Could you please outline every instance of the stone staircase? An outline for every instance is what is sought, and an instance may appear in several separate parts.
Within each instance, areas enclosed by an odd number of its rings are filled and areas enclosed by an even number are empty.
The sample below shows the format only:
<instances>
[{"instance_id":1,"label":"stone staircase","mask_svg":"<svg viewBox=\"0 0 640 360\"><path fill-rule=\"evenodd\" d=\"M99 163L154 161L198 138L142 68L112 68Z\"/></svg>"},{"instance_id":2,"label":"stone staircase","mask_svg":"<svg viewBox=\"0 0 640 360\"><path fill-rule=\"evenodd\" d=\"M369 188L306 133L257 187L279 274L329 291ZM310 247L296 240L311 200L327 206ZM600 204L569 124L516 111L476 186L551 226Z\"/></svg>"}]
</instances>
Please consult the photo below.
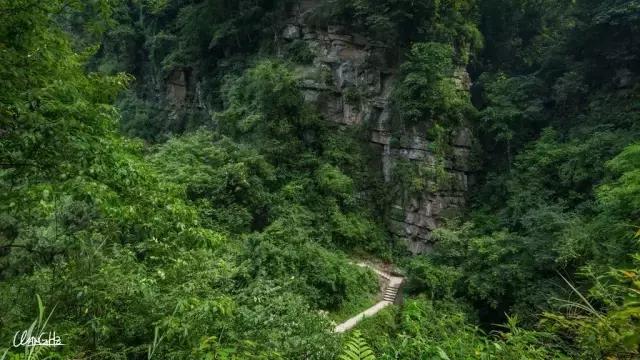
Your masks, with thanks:
<instances>
[{"instance_id":1,"label":"stone staircase","mask_svg":"<svg viewBox=\"0 0 640 360\"><path fill-rule=\"evenodd\" d=\"M386 307L395 303L397 298L400 287L404 280L404 277L394 276L370 265L363 263L359 263L358 266L371 268L381 278L387 283L382 294L382 300L377 303L373 306L347 320L342 323L337 325L333 332L342 333L351 329L357 325L361 321L365 318L373 316Z\"/></svg>"},{"instance_id":2,"label":"stone staircase","mask_svg":"<svg viewBox=\"0 0 640 360\"><path fill-rule=\"evenodd\" d=\"M399 284L395 285L388 285L383 295L383 300L393 303L395 302L398 293L399 285Z\"/></svg>"}]
</instances>

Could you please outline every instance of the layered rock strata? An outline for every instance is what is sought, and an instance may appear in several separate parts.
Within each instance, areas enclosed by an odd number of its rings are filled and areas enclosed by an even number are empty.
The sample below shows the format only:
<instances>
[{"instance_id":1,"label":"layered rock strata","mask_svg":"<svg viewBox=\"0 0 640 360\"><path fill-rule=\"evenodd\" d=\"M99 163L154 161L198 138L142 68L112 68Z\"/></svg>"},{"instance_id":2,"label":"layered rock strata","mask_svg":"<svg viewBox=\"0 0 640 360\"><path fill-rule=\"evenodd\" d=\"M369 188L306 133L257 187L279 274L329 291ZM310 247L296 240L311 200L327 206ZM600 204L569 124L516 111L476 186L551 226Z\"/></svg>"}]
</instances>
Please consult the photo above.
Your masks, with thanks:
<instances>
[{"instance_id":1,"label":"layered rock strata","mask_svg":"<svg viewBox=\"0 0 640 360\"><path fill-rule=\"evenodd\" d=\"M401 160L433 164L435 160L431 142L419 131L414 128L405 130L398 136L397 129L392 135L390 98L396 76L397 62L388 47L361 34L353 33L345 26L330 26L319 28L307 25L305 19L318 1L301 1L281 33L284 43L303 42L314 57L310 64L299 66L297 70L301 80L301 86L306 100L315 104L328 120L340 126L359 126L365 131L372 146L379 155L379 173L388 182L392 181L392 172L395 164ZM399 196L388 213L389 230L405 243L408 249L415 254L428 252L432 245L431 234L445 219L464 207L470 172L469 159L473 139L469 129L460 129L451 139L445 166L448 182L436 190L423 191L419 194ZM467 72L461 68L456 74L456 82L462 90L468 91L470 82ZM393 141L399 136L404 141Z\"/></svg>"}]
</instances>

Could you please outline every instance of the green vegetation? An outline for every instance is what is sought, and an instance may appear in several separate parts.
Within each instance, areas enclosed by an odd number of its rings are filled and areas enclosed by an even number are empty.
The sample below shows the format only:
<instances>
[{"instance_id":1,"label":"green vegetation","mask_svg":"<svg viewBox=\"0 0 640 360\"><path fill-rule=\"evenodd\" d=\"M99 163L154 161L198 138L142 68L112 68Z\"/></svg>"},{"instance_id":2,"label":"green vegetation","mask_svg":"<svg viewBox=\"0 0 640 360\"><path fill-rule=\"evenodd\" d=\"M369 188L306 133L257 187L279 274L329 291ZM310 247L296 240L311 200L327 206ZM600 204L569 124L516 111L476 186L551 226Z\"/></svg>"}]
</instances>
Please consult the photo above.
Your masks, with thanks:
<instances>
[{"instance_id":1,"label":"green vegetation","mask_svg":"<svg viewBox=\"0 0 640 360\"><path fill-rule=\"evenodd\" d=\"M344 354L339 357L340 360L375 360L375 357L371 349L362 338L359 332L355 330L351 338L345 345L345 349Z\"/></svg>"},{"instance_id":2,"label":"green vegetation","mask_svg":"<svg viewBox=\"0 0 640 360\"><path fill-rule=\"evenodd\" d=\"M630 35L638 26L638 3L633 1L588 2L526 2L500 0L482 2L481 13L487 19L481 24L487 45L475 66L479 69L477 130L484 152L484 163L469 213L435 232L437 243L434 253L408 262L411 293L425 293L434 306L445 304L470 304L461 313L478 316L465 319L463 324L476 324L485 331L500 330L502 334L486 349L487 336L452 346L450 339L477 334L476 329L442 339L411 333L410 345L427 338L432 346L438 345L449 358L481 357L498 358L635 358L638 354L638 313L634 303L637 293L635 255L638 251L637 220L634 174L639 164L634 156L638 134L638 41ZM412 358L429 348L428 344L402 356ZM399 316L404 319L410 311L406 305ZM374 332L368 334L370 342L378 341ZM428 329L434 321L428 320L420 329ZM507 323L509 328L495 328L500 323ZM434 326L441 332L447 325ZM506 354L494 353L495 348Z\"/></svg>"},{"instance_id":3,"label":"green vegetation","mask_svg":"<svg viewBox=\"0 0 640 360\"><path fill-rule=\"evenodd\" d=\"M305 14L305 21L318 27L345 23L387 49L389 58L400 59L392 97L391 141L400 143L420 131L430 144L433 162L395 161L388 184L371 168L377 164L364 125L343 128L329 122L306 101L294 68L313 64L316 58L305 39L283 42L279 36L297 1L148 0L124 1L0 0L0 267L0 359L631 359L640 357L640 55L640 0L485 0L325 0ZM481 165L470 190L467 208L431 234L436 244L429 254L410 256L385 228L393 201L441 191L452 182L447 172L452 136L463 127L472 128ZM405 302L389 307L345 336L332 333L335 324L371 305L380 290L377 275L351 262L361 256L393 261L406 272ZM57 332L64 347L12 347L15 332ZM348 105L366 104L368 92L352 86L344 94ZM459 74L466 66L475 84L467 91ZM176 87L170 97L160 93L170 79Z\"/></svg>"},{"instance_id":4,"label":"green vegetation","mask_svg":"<svg viewBox=\"0 0 640 360\"><path fill-rule=\"evenodd\" d=\"M482 37L475 23L475 2L468 0L421 1L403 0L397 1L379 0L330 0L320 3L317 9L310 16L310 21L321 25L334 23L345 24L351 24L357 30L367 32L372 38L389 43L395 43L399 41L404 44L422 41L435 41L453 45L465 56L461 58L466 59L471 51L477 50L482 45Z\"/></svg>"},{"instance_id":5,"label":"green vegetation","mask_svg":"<svg viewBox=\"0 0 640 360\"><path fill-rule=\"evenodd\" d=\"M80 57L75 54L67 37L49 15L65 8L63 2L41 6L26 1L6 4L17 15L2 21L3 63L13 65L4 69L5 91L2 96L3 130L1 273L2 344L10 345L15 331L28 328L36 314L36 295L53 311L46 327L65 336L63 349L41 348L55 357L141 358L153 350L154 358L300 358L304 354L321 360L338 352L337 339L331 335L329 319L318 310L335 311L345 303L369 297L378 290L376 276L349 263L343 251L381 248L381 231L356 196L354 182L330 161L341 154L329 141L306 141L302 134L315 129L318 137L324 136L318 117L307 110L286 66L271 61L259 64L229 86L227 98L232 105L219 117L229 120L228 136L201 131L168 141L144 156L141 144L121 137L116 131L118 114L111 104L128 79L125 75L109 76L86 72ZM290 141L281 144L276 119ZM12 347L9 358L29 358ZM263 119L262 125L246 126L251 118ZM282 161L295 146L297 156ZM265 146L249 145L254 138ZM29 67L20 63L29 58Z\"/></svg>"},{"instance_id":6,"label":"green vegetation","mask_svg":"<svg viewBox=\"0 0 640 360\"><path fill-rule=\"evenodd\" d=\"M403 78L396 88L397 109L401 117L406 123L413 124L421 122L427 122L432 126L438 124L446 124L451 127L461 124L465 117L465 110L469 110L470 102L465 98L466 92L458 90L453 78L453 48L449 45L432 42L413 44L407 60L401 67Z\"/></svg>"}]
</instances>

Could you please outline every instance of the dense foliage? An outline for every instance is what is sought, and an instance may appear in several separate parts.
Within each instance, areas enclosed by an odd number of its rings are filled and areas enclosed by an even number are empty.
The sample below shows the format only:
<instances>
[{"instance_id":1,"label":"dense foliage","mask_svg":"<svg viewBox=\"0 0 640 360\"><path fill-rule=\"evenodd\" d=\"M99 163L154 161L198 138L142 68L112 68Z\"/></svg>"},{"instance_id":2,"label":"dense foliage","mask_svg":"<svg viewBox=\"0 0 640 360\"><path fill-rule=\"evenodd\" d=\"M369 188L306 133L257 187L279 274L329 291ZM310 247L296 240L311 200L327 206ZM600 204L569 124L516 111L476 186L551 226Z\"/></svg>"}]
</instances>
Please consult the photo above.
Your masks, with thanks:
<instances>
[{"instance_id":1,"label":"dense foliage","mask_svg":"<svg viewBox=\"0 0 640 360\"><path fill-rule=\"evenodd\" d=\"M635 1L613 1L539 2L498 0L482 2L481 9L486 47L473 68L478 74L475 103L480 110L476 131L482 143L485 159L470 213L436 232L438 242L434 253L411 261L408 268L411 273L413 292L425 292L435 302L466 302L480 315L477 323L486 330L495 329L494 324L520 318L520 325L537 332L526 336L559 353L541 353L541 358L633 358L638 355L637 264L638 240L634 237L638 224L634 176L639 164L634 156L639 134L638 40L631 34L639 27L639 4ZM527 347L521 351L534 359L535 350ZM510 329L512 335L520 334L522 330ZM444 352L456 354L461 347Z\"/></svg>"},{"instance_id":2,"label":"dense foliage","mask_svg":"<svg viewBox=\"0 0 640 360\"><path fill-rule=\"evenodd\" d=\"M370 272L351 265L341 251L355 248L374 249L384 246L380 232L356 197L354 182L337 167L339 151L328 138L325 146L298 142L298 162L279 163L283 148L257 147L220 135L201 131L163 144L146 157L140 143L117 135L118 111L111 105L116 94L129 80L125 75L109 76L84 71L83 58L73 51L71 42L51 14L65 10L66 3L14 1L2 4L2 10L14 13L1 23L3 69L2 202L0 258L2 344L10 344L16 330L27 330L38 314L36 296L41 297L48 328L64 335L62 351L44 347L46 353L11 348L9 358L31 358L48 354L65 358L244 358L326 358L337 352L337 339L330 334L330 319L319 310L337 311L377 292L377 280ZM221 117L245 122L254 117L273 122L282 110L293 114L281 120L296 123L305 106L285 66L265 62L232 84L227 94L230 102L254 98L242 106L248 113L237 115L232 105ZM318 117L310 114L300 126L317 127ZM278 137L263 130L266 141ZM244 140L240 133L228 132L234 139ZM292 102L277 91L281 87Z\"/></svg>"},{"instance_id":3,"label":"dense foliage","mask_svg":"<svg viewBox=\"0 0 640 360\"><path fill-rule=\"evenodd\" d=\"M114 25L106 32L99 53L91 61L91 67L104 72L124 71L135 76L138 80L131 90L122 94L118 102L123 115L121 126L125 133L151 141L165 140L169 134L178 134L206 125L211 125L210 116L215 111L220 110L223 98L219 92L225 77L233 73L239 75L250 63L257 53L267 54L281 46L275 39L281 28L287 11L295 1L252 0L230 1L225 0L189 1L141 0L117 2L113 10ZM160 92L165 79L184 71L186 86L195 87L193 79L202 79L194 97L185 100L192 105L176 111L176 106Z\"/></svg>"},{"instance_id":4,"label":"dense foliage","mask_svg":"<svg viewBox=\"0 0 640 360\"><path fill-rule=\"evenodd\" d=\"M476 359L630 359L640 357L640 84L640 1L636 0L332 0L320 1L303 19L316 27L349 23L351 30L365 33L399 62L392 97L393 135L411 128L424 132L434 148L435 164L396 163L388 185L369 170L373 159L359 127L343 128L330 124L307 102L299 84L294 65L314 61L303 40L285 43L278 37L297 0L132 0L126 1L0 0L0 254L0 359L72 358L77 359ZM448 137L462 126L474 129L480 162L466 212L432 233L437 243L430 254L409 257L387 232L384 219L392 198L446 187ZM353 264L361 255L393 260L407 272L406 303L388 308L345 337L332 333L334 324L372 304L380 287L375 273ZM62 336L63 347L11 347L16 330L53 331ZM460 71L467 67L474 81L471 93L460 87ZM180 88L164 95L167 80Z\"/></svg>"}]
</instances>

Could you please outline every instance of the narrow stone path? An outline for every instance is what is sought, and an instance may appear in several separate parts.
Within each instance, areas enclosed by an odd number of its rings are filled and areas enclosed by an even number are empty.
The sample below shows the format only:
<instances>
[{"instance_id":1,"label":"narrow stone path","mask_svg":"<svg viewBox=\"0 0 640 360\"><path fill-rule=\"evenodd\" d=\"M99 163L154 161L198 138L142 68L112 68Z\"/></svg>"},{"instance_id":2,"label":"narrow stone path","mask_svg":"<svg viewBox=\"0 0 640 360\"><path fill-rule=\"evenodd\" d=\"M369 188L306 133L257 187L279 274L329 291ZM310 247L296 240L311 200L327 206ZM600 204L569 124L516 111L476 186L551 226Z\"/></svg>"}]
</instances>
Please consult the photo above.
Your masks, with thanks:
<instances>
[{"instance_id":1,"label":"narrow stone path","mask_svg":"<svg viewBox=\"0 0 640 360\"><path fill-rule=\"evenodd\" d=\"M398 290L404 279L404 277L394 276L372 265L365 263L358 263L357 266L367 267L373 270L379 276L385 280L386 284L382 294L383 300L377 303L371 307L347 320L340 324L338 324L334 330L335 333L343 333L355 327L359 322L368 317L372 317L380 311L390 305L394 303L398 295Z\"/></svg>"}]
</instances>

